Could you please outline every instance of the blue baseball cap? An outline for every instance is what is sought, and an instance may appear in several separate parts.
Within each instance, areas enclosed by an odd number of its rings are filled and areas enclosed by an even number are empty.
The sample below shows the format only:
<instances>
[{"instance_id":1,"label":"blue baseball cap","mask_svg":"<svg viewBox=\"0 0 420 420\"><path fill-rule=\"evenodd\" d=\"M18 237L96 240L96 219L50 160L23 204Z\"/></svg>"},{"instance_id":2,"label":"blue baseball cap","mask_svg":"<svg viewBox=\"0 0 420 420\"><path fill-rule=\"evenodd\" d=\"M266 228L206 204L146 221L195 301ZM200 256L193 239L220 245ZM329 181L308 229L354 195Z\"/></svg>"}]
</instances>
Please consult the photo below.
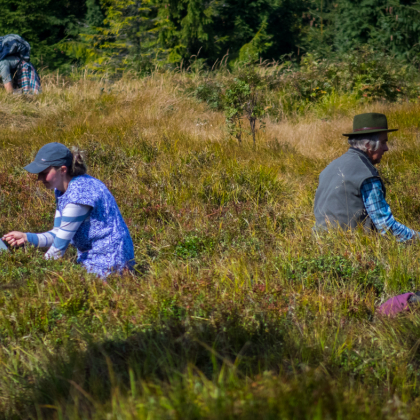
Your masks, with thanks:
<instances>
[{"instance_id":1,"label":"blue baseball cap","mask_svg":"<svg viewBox=\"0 0 420 420\"><path fill-rule=\"evenodd\" d=\"M70 167L72 164L73 156L71 152L67 147L62 144L55 142L44 145L40 150L39 150L33 162L23 168L32 174L37 174L52 166L65 166Z\"/></svg>"}]
</instances>

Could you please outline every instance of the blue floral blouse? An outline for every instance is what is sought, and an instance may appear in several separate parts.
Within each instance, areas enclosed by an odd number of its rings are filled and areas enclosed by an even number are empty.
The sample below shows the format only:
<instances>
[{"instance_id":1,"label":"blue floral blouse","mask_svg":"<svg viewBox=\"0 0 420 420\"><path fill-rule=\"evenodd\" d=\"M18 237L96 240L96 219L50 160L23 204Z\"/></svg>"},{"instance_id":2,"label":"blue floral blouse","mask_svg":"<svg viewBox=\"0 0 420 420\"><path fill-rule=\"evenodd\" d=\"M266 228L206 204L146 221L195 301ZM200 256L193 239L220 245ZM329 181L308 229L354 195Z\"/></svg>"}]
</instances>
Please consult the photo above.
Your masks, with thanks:
<instances>
[{"instance_id":1,"label":"blue floral blouse","mask_svg":"<svg viewBox=\"0 0 420 420\"><path fill-rule=\"evenodd\" d=\"M128 228L123 219L115 199L106 186L100 181L88 175L82 175L72 179L65 193L55 190L57 209L62 213L66 205L71 203L92 206L90 214L83 222L75 234L71 242L77 249L78 253L77 262L83 264L89 272L95 273L101 277L105 277L113 272L120 272L125 268L131 269L134 264L134 246Z\"/></svg>"}]
</instances>

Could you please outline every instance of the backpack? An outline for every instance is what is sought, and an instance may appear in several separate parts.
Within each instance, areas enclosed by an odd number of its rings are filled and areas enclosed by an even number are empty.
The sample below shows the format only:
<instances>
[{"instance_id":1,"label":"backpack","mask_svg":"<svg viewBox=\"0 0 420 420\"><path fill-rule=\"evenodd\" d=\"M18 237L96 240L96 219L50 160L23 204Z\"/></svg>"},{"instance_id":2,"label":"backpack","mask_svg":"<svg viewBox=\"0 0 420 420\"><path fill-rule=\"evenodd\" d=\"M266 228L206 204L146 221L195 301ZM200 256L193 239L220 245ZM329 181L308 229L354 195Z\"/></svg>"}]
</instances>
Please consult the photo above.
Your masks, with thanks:
<instances>
[{"instance_id":1,"label":"backpack","mask_svg":"<svg viewBox=\"0 0 420 420\"><path fill-rule=\"evenodd\" d=\"M14 34L8 34L0 38L0 60L2 60L6 57L11 55L16 56L26 61L30 61L30 50L31 48L28 42L18 35Z\"/></svg>"}]
</instances>

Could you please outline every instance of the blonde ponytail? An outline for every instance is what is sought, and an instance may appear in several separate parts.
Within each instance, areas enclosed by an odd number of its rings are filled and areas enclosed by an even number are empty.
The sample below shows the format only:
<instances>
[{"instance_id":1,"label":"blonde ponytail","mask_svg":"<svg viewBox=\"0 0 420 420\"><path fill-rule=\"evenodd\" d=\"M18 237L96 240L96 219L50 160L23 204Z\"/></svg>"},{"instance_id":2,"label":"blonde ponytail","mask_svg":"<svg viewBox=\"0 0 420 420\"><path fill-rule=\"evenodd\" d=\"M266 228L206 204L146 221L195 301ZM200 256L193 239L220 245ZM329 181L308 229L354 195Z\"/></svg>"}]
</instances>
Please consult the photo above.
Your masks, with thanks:
<instances>
[{"instance_id":1,"label":"blonde ponytail","mask_svg":"<svg viewBox=\"0 0 420 420\"><path fill-rule=\"evenodd\" d=\"M87 167L85 161L85 153L77 147L73 146L71 149L73 156L72 166L68 168L68 173L71 178L78 176L83 175L87 173Z\"/></svg>"}]
</instances>

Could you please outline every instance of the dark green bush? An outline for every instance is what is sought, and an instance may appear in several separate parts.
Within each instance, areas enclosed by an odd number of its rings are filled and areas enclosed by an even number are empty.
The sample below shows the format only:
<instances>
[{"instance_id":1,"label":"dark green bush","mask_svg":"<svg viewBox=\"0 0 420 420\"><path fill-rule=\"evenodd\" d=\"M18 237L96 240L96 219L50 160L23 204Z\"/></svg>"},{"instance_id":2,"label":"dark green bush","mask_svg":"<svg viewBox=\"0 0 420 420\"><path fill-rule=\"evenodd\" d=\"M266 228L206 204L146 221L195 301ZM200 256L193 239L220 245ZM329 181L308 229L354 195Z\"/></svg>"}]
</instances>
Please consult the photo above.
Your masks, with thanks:
<instances>
[{"instance_id":1,"label":"dark green bush","mask_svg":"<svg viewBox=\"0 0 420 420\"><path fill-rule=\"evenodd\" d=\"M210 108L224 111L229 132L239 139L243 133L247 133L248 122L260 120L266 115L277 118L287 115L306 112L308 108L327 103L335 96L345 95L354 102L392 101L417 101L420 95L420 89L418 72L414 65L395 58L381 51L376 51L368 46L350 52L333 54L327 59L315 53L304 55L299 64L295 61L285 61L272 67L263 66L259 68L238 67L230 74L213 74L206 79L206 83L187 87L185 92L193 92L194 97L201 102L206 102Z\"/></svg>"},{"instance_id":2,"label":"dark green bush","mask_svg":"<svg viewBox=\"0 0 420 420\"><path fill-rule=\"evenodd\" d=\"M223 108L222 99L222 85L208 78L203 84L199 84L196 88L192 90L193 96L200 102L206 102L210 109L216 110L220 110Z\"/></svg>"},{"instance_id":3,"label":"dark green bush","mask_svg":"<svg viewBox=\"0 0 420 420\"><path fill-rule=\"evenodd\" d=\"M197 258L204 252L207 250L210 250L214 248L214 242L211 238L199 237L201 236L191 235L193 236L188 236L178 243L175 249L175 254L179 257L183 259Z\"/></svg>"},{"instance_id":4,"label":"dark green bush","mask_svg":"<svg viewBox=\"0 0 420 420\"><path fill-rule=\"evenodd\" d=\"M411 65L403 62L383 52L379 52L369 48L364 48L352 52L336 55L329 59L321 58L315 54L308 54L303 57L298 71L291 69L284 71L280 78L279 90L292 95L294 101L315 102L320 100L325 96L334 92L356 95L358 99L373 100L382 100L395 101L405 99L417 99L420 93L418 71Z\"/></svg>"},{"instance_id":5,"label":"dark green bush","mask_svg":"<svg viewBox=\"0 0 420 420\"><path fill-rule=\"evenodd\" d=\"M377 294L383 293L384 287L384 283L381 274L381 264L375 261L353 261L341 255L323 255L314 258L300 257L285 265L285 273L287 278L292 281L305 284L307 286L312 286L317 287L321 284L327 285L327 280L337 280L347 282L355 282L361 286L366 290L372 290Z\"/></svg>"}]
</instances>

